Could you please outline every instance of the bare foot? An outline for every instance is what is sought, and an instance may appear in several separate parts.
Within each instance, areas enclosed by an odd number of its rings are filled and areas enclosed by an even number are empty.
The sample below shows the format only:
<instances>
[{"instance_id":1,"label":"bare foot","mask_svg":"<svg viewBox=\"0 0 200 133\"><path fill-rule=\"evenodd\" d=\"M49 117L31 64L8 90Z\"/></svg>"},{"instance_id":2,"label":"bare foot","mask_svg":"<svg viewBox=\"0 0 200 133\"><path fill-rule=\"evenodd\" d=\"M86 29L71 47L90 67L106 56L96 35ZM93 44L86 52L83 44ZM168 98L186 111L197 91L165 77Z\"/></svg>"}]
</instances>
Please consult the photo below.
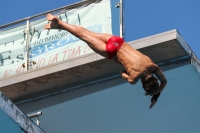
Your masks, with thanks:
<instances>
[{"instance_id":1,"label":"bare foot","mask_svg":"<svg viewBox=\"0 0 200 133\"><path fill-rule=\"evenodd\" d=\"M43 29L60 29L62 28L58 25L57 21L58 23L58 17L57 16L53 16L53 15L49 13L49 15L48 13L46 17L48 21L51 21L43 27L45 28Z\"/></svg>"},{"instance_id":2,"label":"bare foot","mask_svg":"<svg viewBox=\"0 0 200 133\"><path fill-rule=\"evenodd\" d=\"M51 15L53 14L48 13L46 17L48 21L58 21L58 17L56 16Z\"/></svg>"},{"instance_id":3,"label":"bare foot","mask_svg":"<svg viewBox=\"0 0 200 133\"><path fill-rule=\"evenodd\" d=\"M50 22L44 26L44 29L61 29L61 27L55 22Z\"/></svg>"}]
</instances>

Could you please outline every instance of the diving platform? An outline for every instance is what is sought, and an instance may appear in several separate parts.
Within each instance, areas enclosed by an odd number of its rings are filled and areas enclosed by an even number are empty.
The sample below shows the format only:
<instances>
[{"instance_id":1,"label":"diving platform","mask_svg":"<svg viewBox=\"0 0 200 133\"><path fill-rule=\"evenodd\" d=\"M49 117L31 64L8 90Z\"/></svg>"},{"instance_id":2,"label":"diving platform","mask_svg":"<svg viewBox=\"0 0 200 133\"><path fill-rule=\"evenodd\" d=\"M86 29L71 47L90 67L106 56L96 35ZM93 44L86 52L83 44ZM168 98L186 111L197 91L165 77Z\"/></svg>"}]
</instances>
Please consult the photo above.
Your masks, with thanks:
<instances>
[{"instance_id":1,"label":"diving platform","mask_svg":"<svg viewBox=\"0 0 200 133\"><path fill-rule=\"evenodd\" d=\"M16 102L33 99L44 96L59 92L64 90L71 89L75 86L80 85L87 85L89 82L104 78L110 77L112 75L114 76L119 75L119 71L123 69L123 66L107 59L99 55L94 52L92 53L67 60L36 69L31 70L18 74L4 78L0 79L0 91L13 101ZM181 36L177 30L171 30L166 32L165 32L140 39L128 42L132 47L138 50L144 54L148 56L158 65L163 66L173 62L184 60L184 63L191 63L191 52L188 45ZM170 68L176 67L176 62L175 65Z\"/></svg>"}]
</instances>

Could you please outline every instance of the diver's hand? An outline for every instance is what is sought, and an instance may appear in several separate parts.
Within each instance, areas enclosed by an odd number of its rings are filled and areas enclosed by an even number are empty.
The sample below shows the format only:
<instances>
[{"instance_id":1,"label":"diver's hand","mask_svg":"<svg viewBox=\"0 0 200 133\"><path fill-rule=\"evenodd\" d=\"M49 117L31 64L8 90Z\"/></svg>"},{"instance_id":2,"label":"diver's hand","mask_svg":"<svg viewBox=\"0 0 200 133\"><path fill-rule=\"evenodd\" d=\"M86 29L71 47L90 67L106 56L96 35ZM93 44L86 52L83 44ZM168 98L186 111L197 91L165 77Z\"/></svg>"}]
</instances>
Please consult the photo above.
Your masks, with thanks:
<instances>
[{"instance_id":1,"label":"diver's hand","mask_svg":"<svg viewBox=\"0 0 200 133\"><path fill-rule=\"evenodd\" d=\"M149 108L151 109L156 103L157 102L152 96L151 100L151 104Z\"/></svg>"}]
</instances>

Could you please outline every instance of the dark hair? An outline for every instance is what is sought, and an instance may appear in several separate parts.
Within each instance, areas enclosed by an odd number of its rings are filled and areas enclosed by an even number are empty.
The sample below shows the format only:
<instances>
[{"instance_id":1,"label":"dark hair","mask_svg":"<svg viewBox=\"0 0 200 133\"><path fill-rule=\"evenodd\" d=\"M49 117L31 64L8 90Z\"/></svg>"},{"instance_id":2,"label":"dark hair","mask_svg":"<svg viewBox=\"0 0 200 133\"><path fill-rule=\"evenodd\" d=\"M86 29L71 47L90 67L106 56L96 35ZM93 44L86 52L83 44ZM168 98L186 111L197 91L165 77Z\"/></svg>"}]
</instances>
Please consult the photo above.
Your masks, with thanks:
<instances>
[{"instance_id":1,"label":"dark hair","mask_svg":"<svg viewBox=\"0 0 200 133\"><path fill-rule=\"evenodd\" d=\"M147 79L142 82L143 87L146 92L145 95L150 95L151 96L157 92L158 92L159 86L158 79L153 76L151 76L151 77Z\"/></svg>"}]
</instances>

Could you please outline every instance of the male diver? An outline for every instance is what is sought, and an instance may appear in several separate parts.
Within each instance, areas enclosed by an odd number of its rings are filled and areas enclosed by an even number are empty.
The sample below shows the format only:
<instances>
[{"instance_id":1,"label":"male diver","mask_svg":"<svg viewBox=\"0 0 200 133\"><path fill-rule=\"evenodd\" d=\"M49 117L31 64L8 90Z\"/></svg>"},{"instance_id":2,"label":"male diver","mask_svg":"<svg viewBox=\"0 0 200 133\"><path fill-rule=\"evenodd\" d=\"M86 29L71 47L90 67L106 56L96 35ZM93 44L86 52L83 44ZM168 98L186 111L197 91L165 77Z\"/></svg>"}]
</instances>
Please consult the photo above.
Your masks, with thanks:
<instances>
[{"instance_id":1,"label":"male diver","mask_svg":"<svg viewBox=\"0 0 200 133\"><path fill-rule=\"evenodd\" d=\"M140 79L143 87L146 92L145 96L146 95L148 95L152 96L150 108L152 108L155 104L156 103L158 98L165 87L167 83L167 81L162 71L161 70L150 58L133 48L121 38L120 37L109 34L97 33L89 31L86 29L80 26L73 25L66 23L61 20L56 16L54 16L51 14L47 14L47 17L46 17L49 22L48 24L43 27L46 29L59 29L66 30L75 36L87 43L90 48L95 52L109 59L109 60L113 60L121 64L126 69L120 72L120 73L122 77L123 78L129 82L129 83L134 84ZM157 78L153 77L154 74ZM160 81L160 85L158 81L158 79Z\"/></svg>"}]
</instances>

